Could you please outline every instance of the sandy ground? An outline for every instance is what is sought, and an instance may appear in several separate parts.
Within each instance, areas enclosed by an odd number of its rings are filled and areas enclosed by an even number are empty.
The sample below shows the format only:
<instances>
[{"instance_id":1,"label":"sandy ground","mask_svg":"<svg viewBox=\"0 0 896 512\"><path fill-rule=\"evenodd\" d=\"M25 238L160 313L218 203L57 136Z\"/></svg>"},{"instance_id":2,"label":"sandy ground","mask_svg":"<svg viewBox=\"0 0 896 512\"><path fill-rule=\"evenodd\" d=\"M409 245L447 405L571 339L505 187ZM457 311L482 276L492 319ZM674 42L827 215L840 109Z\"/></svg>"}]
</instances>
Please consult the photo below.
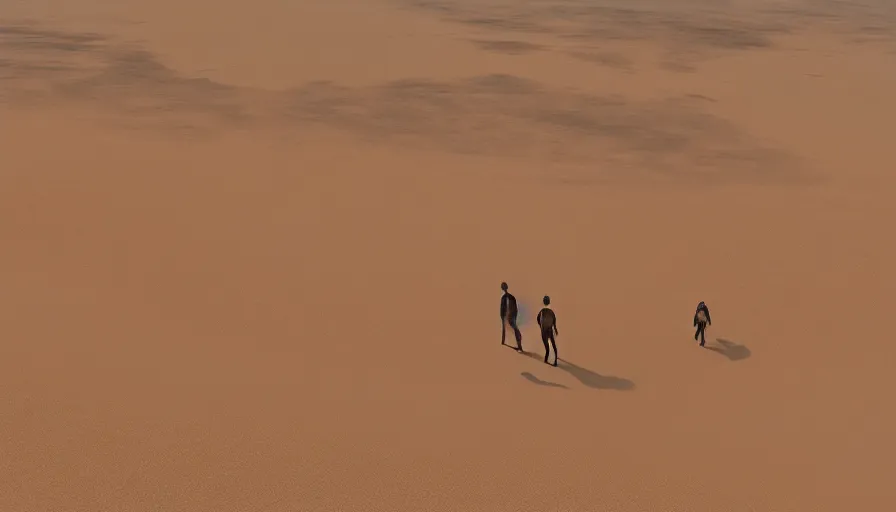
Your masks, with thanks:
<instances>
[{"instance_id":1,"label":"sandy ground","mask_svg":"<svg viewBox=\"0 0 896 512\"><path fill-rule=\"evenodd\" d=\"M893 312L895 304L896 9L884 2L732 1L329 0L325 2L170 0L0 0L0 510L12 512L542 511L837 512L888 510L894 501ZM521 301L525 356L500 346L499 299L502 280ZM558 317L560 367L546 367L533 318L543 294L551 294ZM712 310L707 350L692 342L692 308L703 299Z\"/></svg>"}]
</instances>

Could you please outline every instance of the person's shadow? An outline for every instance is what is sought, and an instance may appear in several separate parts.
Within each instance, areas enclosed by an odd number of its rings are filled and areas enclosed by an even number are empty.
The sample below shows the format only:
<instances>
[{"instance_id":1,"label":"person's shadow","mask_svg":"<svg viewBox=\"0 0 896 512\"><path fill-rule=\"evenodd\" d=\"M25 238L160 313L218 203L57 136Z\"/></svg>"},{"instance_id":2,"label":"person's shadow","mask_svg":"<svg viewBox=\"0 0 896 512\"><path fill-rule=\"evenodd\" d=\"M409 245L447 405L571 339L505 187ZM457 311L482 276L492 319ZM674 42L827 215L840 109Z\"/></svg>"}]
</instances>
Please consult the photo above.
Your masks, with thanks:
<instances>
[{"instance_id":1,"label":"person's shadow","mask_svg":"<svg viewBox=\"0 0 896 512\"><path fill-rule=\"evenodd\" d=\"M623 378L612 376L607 376L601 375L593 371L574 364L564 359L558 359L558 368L565 370L587 387L595 389L610 389L620 391L625 391L634 389L635 385L633 381Z\"/></svg>"},{"instance_id":2,"label":"person's shadow","mask_svg":"<svg viewBox=\"0 0 896 512\"><path fill-rule=\"evenodd\" d=\"M744 345L740 344L721 338L717 338L716 341L720 346L705 346L706 349L720 354L732 361L737 361L749 358L752 354L749 348Z\"/></svg>"},{"instance_id":3,"label":"person's shadow","mask_svg":"<svg viewBox=\"0 0 896 512\"><path fill-rule=\"evenodd\" d=\"M557 383L542 380L537 377L529 372L521 372L520 375L530 382L534 384L546 387L568 389L568 387L564 385Z\"/></svg>"},{"instance_id":4,"label":"person's shadow","mask_svg":"<svg viewBox=\"0 0 896 512\"><path fill-rule=\"evenodd\" d=\"M620 391L626 391L634 389L635 385L632 381L627 379L618 377L601 375L591 370L579 366L563 359L558 359L558 368L567 372L585 386L594 389L608 389ZM522 353L528 357L543 362L543 357L537 354L526 352Z\"/></svg>"}]
</instances>

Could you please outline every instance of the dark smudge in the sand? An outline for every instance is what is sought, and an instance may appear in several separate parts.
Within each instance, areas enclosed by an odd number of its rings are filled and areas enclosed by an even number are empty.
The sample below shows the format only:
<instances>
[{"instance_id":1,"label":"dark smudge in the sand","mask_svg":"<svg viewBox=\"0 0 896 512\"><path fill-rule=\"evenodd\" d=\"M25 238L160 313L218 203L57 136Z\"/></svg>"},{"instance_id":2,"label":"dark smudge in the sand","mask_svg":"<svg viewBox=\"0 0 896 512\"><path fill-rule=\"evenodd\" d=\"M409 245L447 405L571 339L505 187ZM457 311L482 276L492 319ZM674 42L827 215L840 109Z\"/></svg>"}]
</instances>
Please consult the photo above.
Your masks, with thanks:
<instances>
[{"instance_id":1,"label":"dark smudge in the sand","mask_svg":"<svg viewBox=\"0 0 896 512\"><path fill-rule=\"evenodd\" d=\"M416 9L433 13L446 20L492 32L537 34L554 37L559 41L598 42L635 40L651 42L667 51L672 62L668 67L682 71L705 57L722 52L774 47L777 36L799 31L819 28L840 33L847 41L893 39L896 16L896 7L891 3L880 1L861 4L830 0L797 0L785 6L770 0L732 4L715 0L696 0L660 2L655 0L562 0L554 2L523 2L494 0L486 2L471 0L394 0Z\"/></svg>"},{"instance_id":2,"label":"dark smudge in the sand","mask_svg":"<svg viewBox=\"0 0 896 512\"><path fill-rule=\"evenodd\" d=\"M522 55L544 50L545 46L529 43L524 41L504 40L473 40L472 42L481 49L492 52L513 55Z\"/></svg>"},{"instance_id":3,"label":"dark smudge in the sand","mask_svg":"<svg viewBox=\"0 0 896 512\"><path fill-rule=\"evenodd\" d=\"M276 92L236 87L204 78L183 76L140 48L117 44L94 34L67 34L42 30L5 27L0 52L0 73L14 80L0 81L0 101L92 103L130 128L192 129L200 131L247 125L302 131L325 125L367 140L457 153L586 165L602 164L609 174L625 175L634 170L673 182L805 183L813 179L792 156L758 143L731 123L703 111L703 102L687 97L638 102L621 97L593 95L552 88L531 80L506 74L489 74L452 81L405 79L367 87L348 87L328 82L314 82L293 90ZM41 41L41 54L36 57L6 50Z\"/></svg>"},{"instance_id":4,"label":"dark smudge in the sand","mask_svg":"<svg viewBox=\"0 0 896 512\"><path fill-rule=\"evenodd\" d=\"M606 67L629 71L632 69L633 65L632 61L620 53L600 51L591 52L578 50L579 51L570 51L569 55L577 59L601 65Z\"/></svg>"},{"instance_id":5,"label":"dark smudge in the sand","mask_svg":"<svg viewBox=\"0 0 896 512\"><path fill-rule=\"evenodd\" d=\"M67 32L43 29L27 24L18 24L14 25L0 25L0 50L47 50L61 52L77 52L90 51L96 48L98 44L105 42L105 38L98 34L90 33Z\"/></svg>"},{"instance_id":6,"label":"dark smudge in the sand","mask_svg":"<svg viewBox=\"0 0 896 512\"><path fill-rule=\"evenodd\" d=\"M798 163L786 154L760 145L732 124L701 111L704 101L690 97L672 98L656 101L632 101L619 97L604 97L551 89L532 81L508 75L487 75L451 82L401 80L376 87L351 89L330 84L314 84L296 91L286 112L302 122L334 126L368 139L462 153L589 163L603 161L647 168L664 175L713 181L764 182L802 181L808 177L799 173Z\"/></svg>"}]
</instances>

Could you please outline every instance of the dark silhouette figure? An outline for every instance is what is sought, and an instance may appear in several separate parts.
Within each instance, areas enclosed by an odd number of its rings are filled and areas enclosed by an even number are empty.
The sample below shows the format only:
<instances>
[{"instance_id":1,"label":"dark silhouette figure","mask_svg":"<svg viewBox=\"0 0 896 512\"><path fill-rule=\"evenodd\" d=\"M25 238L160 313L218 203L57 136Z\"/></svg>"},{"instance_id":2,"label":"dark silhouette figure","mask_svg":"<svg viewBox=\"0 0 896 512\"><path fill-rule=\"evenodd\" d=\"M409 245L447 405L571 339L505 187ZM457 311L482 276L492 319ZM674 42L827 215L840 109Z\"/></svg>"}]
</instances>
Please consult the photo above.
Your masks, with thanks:
<instances>
[{"instance_id":1,"label":"dark silhouette figure","mask_svg":"<svg viewBox=\"0 0 896 512\"><path fill-rule=\"evenodd\" d=\"M705 330L707 325L711 325L711 319L709 310L705 303L701 301L697 307L694 318L694 325L697 329L694 336L696 342L700 337L700 345L701 347L705 346Z\"/></svg>"},{"instance_id":2,"label":"dark silhouette figure","mask_svg":"<svg viewBox=\"0 0 896 512\"><path fill-rule=\"evenodd\" d=\"M518 307L517 302L514 296L508 292L508 286L506 282L502 282L501 287L503 294L501 299L500 312L502 324L502 345L506 345L506 328L508 324L513 329L517 345L517 350L521 352L523 351L521 342L522 336L520 331L517 326Z\"/></svg>"},{"instance_id":3,"label":"dark silhouette figure","mask_svg":"<svg viewBox=\"0 0 896 512\"><path fill-rule=\"evenodd\" d=\"M541 329L541 336L544 344L545 352L544 362L548 364L550 349L548 342L549 340L555 355L555 359L553 366L557 367L558 355L554 336L558 335L556 315L550 307L550 300L549 296L544 296L543 301L545 307L541 309L537 316L537 322Z\"/></svg>"}]
</instances>

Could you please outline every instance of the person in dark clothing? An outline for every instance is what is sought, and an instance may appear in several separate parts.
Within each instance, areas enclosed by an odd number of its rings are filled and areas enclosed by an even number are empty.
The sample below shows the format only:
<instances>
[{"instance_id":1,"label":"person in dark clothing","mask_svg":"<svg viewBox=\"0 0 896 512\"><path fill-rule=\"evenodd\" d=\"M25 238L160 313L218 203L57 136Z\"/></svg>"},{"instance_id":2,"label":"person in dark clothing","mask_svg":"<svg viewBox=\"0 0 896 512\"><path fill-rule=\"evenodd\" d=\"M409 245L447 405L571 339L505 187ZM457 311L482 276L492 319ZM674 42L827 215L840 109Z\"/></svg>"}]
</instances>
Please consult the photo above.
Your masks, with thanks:
<instances>
[{"instance_id":1,"label":"person in dark clothing","mask_svg":"<svg viewBox=\"0 0 896 512\"><path fill-rule=\"evenodd\" d=\"M517 351L522 352L523 350L521 342L522 336L520 331L517 326L518 307L517 302L514 296L508 292L508 286L506 282L501 282L501 288L503 292L501 299L500 312L502 324L502 345L506 345L505 341L506 337L506 328L508 324L513 329L517 345Z\"/></svg>"},{"instance_id":2,"label":"person in dark clothing","mask_svg":"<svg viewBox=\"0 0 896 512\"><path fill-rule=\"evenodd\" d=\"M537 316L537 322L541 329L541 334L545 350L545 355L544 362L548 364L550 349L548 342L549 340L555 355L555 360L552 366L556 367L558 363L558 354L554 336L558 335L556 315L550 307L550 300L549 296L544 296L543 301L545 307L541 309Z\"/></svg>"},{"instance_id":3,"label":"person in dark clothing","mask_svg":"<svg viewBox=\"0 0 896 512\"><path fill-rule=\"evenodd\" d=\"M697 307L694 318L694 325L697 329L694 336L696 342L700 337L700 347L705 346L705 330L707 325L711 325L711 319L709 310L705 303L701 301Z\"/></svg>"}]
</instances>

